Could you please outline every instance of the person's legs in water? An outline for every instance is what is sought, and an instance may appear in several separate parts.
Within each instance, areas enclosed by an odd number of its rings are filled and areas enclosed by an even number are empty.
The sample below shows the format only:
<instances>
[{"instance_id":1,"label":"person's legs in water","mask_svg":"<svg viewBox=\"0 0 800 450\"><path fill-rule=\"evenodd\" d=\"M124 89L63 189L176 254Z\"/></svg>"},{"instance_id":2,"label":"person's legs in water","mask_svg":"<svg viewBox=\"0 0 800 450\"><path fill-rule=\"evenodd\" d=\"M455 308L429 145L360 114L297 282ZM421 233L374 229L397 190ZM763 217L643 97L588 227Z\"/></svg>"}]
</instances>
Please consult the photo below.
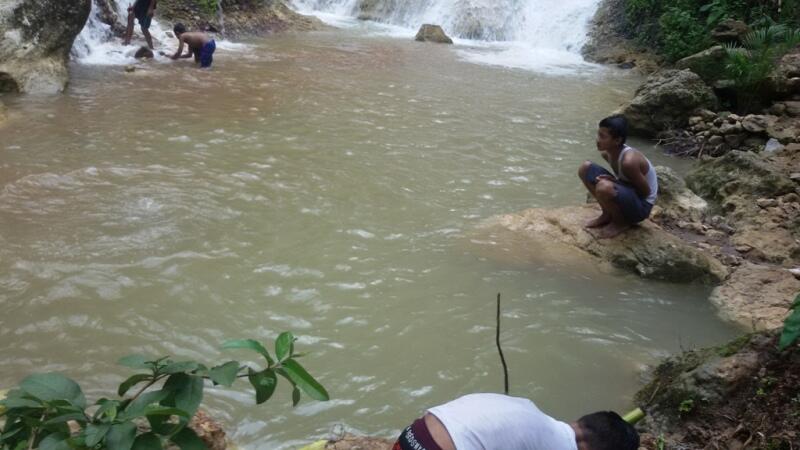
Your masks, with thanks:
<instances>
[{"instance_id":1,"label":"person's legs in water","mask_svg":"<svg viewBox=\"0 0 800 450\"><path fill-rule=\"evenodd\" d=\"M203 47L200 52L200 64L201 68L210 68L213 62L213 55L216 48L215 42L213 39L206 43Z\"/></svg>"},{"instance_id":2,"label":"person's legs in water","mask_svg":"<svg viewBox=\"0 0 800 450\"><path fill-rule=\"evenodd\" d=\"M597 200L596 189L598 181L597 177L601 175L613 176L608 170L596 164L586 160L579 168L578 174L582 182L590 194ZM597 228L605 226L611 222L611 215L603 208L601 215L589 221L585 225L586 228Z\"/></svg>"},{"instance_id":3,"label":"person's legs in water","mask_svg":"<svg viewBox=\"0 0 800 450\"><path fill-rule=\"evenodd\" d=\"M124 45L130 45L132 37L134 25L135 15L133 9L129 8L127 20L127 25L124 38Z\"/></svg>"},{"instance_id":4,"label":"person's legs in water","mask_svg":"<svg viewBox=\"0 0 800 450\"><path fill-rule=\"evenodd\" d=\"M143 16L137 18L139 22L141 30L150 49L154 49L152 37L149 31L150 26L153 18L146 14Z\"/></svg>"}]
</instances>

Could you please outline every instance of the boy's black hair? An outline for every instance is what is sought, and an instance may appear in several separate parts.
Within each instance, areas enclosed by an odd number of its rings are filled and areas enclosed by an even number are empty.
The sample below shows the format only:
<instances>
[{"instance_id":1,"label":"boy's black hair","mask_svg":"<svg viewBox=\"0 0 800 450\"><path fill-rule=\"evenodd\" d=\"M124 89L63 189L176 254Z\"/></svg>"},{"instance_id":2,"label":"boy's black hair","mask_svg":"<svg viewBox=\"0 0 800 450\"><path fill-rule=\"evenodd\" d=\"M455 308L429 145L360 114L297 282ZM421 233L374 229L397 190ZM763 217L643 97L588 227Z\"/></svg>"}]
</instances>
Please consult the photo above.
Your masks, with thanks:
<instances>
[{"instance_id":1,"label":"boy's black hair","mask_svg":"<svg viewBox=\"0 0 800 450\"><path fill-rule=\"evenodd\" d=\"M176 23L174 26L173 31L177 36L186 32L186 27L181 23Z\"/></svg>"},{"instance_id":2,"label":"boy's black hair","mask_svg":"<svg viewBox=\"0 0 800 450\"><path fill-rule=\"evenodd\" d=\"M634 427L621 418L617 413L610 411L602 411L583 416L577 421L578 425L582 428L586 442L591 450L638 450L640 441L639 436Z\"/></svg>"},{"instance_id":3,"label":"boy's black hair","mask_svg":"<svg viewBox=\"0 0 800 450\"><path fill-rule=\"evenodd\" d=\"M622 143L626 142L628 131L628 126L627 119L622 115L613 115L600 120L599 127L608 129L612 137L622 139Z\"/></svg>"}]
</instances>

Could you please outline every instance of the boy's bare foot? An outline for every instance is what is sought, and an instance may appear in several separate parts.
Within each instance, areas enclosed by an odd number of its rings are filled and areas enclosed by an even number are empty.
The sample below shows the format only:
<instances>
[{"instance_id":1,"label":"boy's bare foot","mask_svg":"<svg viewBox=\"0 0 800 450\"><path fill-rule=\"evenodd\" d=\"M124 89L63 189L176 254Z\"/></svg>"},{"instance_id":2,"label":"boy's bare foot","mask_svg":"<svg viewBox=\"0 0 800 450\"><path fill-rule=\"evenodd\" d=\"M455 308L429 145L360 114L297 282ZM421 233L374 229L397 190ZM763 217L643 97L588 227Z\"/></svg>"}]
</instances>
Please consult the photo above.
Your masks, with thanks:
<instances>
[{"instance_id":1,"label":"boy's bare foot","mask_svg":"<svg viewBox=\"0 0 800 450\"><path fill-rule=\"evenodd\" d=\"M607 225L600 229L597 236L601 239L610 239L615 237L622 233L630 228L630 225L624 224L621 225L611 222L607 224Z\"/></svg>"},{"instance_id":2,"label":"boy's bare foot","mask_svg":"<svg viewBox=\"0 0 800 450\"><path fill-rule=\"evenodd\" d=\"M604 212L599 216L585 223L584 228L597 228L605 226L611 222L611 216Z\"/></svg>"}]
</instances>

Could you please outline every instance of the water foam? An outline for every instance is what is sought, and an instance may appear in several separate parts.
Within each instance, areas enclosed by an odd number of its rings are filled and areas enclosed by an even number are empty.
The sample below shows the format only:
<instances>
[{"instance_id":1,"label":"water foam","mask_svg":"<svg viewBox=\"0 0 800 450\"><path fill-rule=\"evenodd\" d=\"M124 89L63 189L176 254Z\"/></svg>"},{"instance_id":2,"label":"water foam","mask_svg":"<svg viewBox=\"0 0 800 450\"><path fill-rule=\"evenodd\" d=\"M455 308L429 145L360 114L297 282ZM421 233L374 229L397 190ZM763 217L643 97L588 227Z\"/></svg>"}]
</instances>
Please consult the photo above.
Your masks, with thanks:
<instances>
[{"instance_id":1,"label":"water foam","mask_svg":"<svg viewBox=\"0 0 800 450\"><path fill-rule=\"evenodd\" d=\"M134 55L140 46L147 45L137 23L135 24L132 45L126 46L122 44L122 39L115 36L110 25L103 23L100 16L100 9L93 0L90 16L85 26L74 42L71 52L73 59L82 64L91 65L123 65L135 63ZM150 30L156 48L154 60L160 62L167 62L171 61L169 57L177 48L177 41L168 26L161 23L156 19L152 19ZM237 52L249 49L249 45L217 39L217 50ZM116 13L120 22L124 25L128 16L127 7L133 0L116 2ZM161 55L158 51L163 51L166 55Z\"/></svg>"},{"instance_id":2,"label":"water foam","mask_svg":"<svg viewBox=\"0 0 800 450\"><path fill-rule=\"evenodd\" d=\"M404 38L413 36L422 23L440 24L448 34L453 36L461 57L469 62L530 70L558 75L579 73L594 66L585 62L579 52L586 42L589 23L599 4L599 0L410 0L394 3L391 8L379 8L374 18L382 24L372 30L373 34ZM359 14L358 0L294 0L293 6L300 12L314 14L330 24L337 26L355 27L353 18Z\"/></svg>"}]
</instances>

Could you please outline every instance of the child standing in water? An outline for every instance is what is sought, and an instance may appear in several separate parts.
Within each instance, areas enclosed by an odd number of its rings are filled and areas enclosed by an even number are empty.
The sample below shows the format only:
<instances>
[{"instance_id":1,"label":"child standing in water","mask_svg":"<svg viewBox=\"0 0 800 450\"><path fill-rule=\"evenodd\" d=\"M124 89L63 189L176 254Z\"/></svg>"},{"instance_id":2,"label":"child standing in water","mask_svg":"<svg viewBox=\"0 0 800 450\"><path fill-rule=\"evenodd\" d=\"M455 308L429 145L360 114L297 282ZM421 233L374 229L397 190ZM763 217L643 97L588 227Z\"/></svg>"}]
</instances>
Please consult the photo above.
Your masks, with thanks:
<instances>
[{"instance_id":1,"label":"child standing in water","mask_svg":"<svg viewBox=\"0 0 800 450\"><path fill-rule=\"evenodd\" d=\"M141 30L150 49L154 49L152 38L149 30L155 10L157 6L157 0L137 0L127 8L128 14L126 31L124 39L124 45L129 45L131 41L134 27L134 18L139 22Z\"/></svg>"},{"instance_id":2,"label":"child standing in water","mask_svg":"<svg viewBox=\"0 0 800 450\"><path fill-rule=\"evenodd\" d=\"M213 53L215 52L216 46L214 39L202 32L187 32L185 26L180 23L176 23L173 29L176 37L179 41L179 47L175 54L170 57L174 60L181 58L188 58L194 56L196 63L199 63L201 68L209 68L213 61ZM182 54L185 43L188 46L186 54Z\"/></svg>"}]
</instances>

